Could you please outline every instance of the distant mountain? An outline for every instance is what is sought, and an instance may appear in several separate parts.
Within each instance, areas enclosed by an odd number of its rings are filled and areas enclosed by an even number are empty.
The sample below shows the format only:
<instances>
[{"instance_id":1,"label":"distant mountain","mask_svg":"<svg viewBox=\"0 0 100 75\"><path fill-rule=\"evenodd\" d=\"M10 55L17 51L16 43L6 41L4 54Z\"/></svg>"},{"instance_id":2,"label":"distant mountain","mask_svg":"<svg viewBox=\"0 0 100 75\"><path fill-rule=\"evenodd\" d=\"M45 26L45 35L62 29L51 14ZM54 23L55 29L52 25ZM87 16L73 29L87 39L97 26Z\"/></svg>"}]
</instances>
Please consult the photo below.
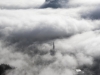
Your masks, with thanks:
<instances>
[{"instance_id":1,"label":"distant mountain","mask_svg":"<svg viewBox=\"0 0 100 75\"><path fill-rule=\"evenodd\" d=\"M41 7L44 8L60 8L64 6L64 4L65 6L68 1L69 0L67 0L46 0L45 4Z\"/></svg>"}]
</instances>

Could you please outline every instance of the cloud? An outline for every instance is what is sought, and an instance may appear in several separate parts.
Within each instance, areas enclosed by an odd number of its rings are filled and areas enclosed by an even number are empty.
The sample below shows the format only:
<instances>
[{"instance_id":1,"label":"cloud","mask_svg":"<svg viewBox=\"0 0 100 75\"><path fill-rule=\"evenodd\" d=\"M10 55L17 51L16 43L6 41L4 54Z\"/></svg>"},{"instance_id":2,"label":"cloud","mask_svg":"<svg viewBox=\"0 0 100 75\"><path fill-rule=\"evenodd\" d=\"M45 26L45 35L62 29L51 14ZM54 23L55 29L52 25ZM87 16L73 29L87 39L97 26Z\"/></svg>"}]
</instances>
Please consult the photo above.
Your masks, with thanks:
<instances>
[{"instance_id":1,"label":"cloud","mask_svg":"<svg viewBox=\"0 0 100 75\"><path fill-rule=\"evenodd\" d=\"M16 69L6 74L10 75L14 75L12 74L19 75L45 75L49 74L56 75L76 75L80 73L76 71L77 69L84 75L88 74L93 74L95 75L98 71L98 75L99 75L99 68L100 58L99 60L100 52L99 48L100 40L99 42L100 34L100 24L99 19L94 20L90 18L87 19L81 16L85 14L88 18L89 17L91 13L92 15L96 14L99 12L98 11L93 9L98 9L97 5L99 4L99 1L97 0L96 1L92 0L91 2L88 0L81 1L77 0L73 0L67 1L69 0L64 0L64 3L59 0L52 1L44 3L45 2L37 0L38 2L26 1L25 2L21 1L20 0L21 4L17 1L11 1L11 3L9 3L9 7L5 0L1 2L1 6L5 7L7 9L0 9L0 59L0 63L4 63L9 64L16 67ZM55 50L56 52L54 56L50 55L50 50L52 49L52 45L53 41L55 44ZM45 9L42 8L38 9L35 7L42 7L40 6L44 4L45 8ZM30 9L31 7L36 8L34 9ZM96 11L94 14L92 14L93 12ZM68 6L70 8L65 8ZM59 9L54 9L54 8L58 8ZM32 7L31 5L30 3L32 3ZM40 4L35 4L38 3Z\"/></svg>"},{"instance_id":2,"label":"cloud","mask_svg":"<svg viewBox=\"0 0 100 75\"><path fill-rule=\"evenodd\" d=\"M88 0L80 0L82 1L78 0L70 0L69 3L69 5L75 6L92 6L99 5L100 3L100 1L98 0L90 0L92 1ZM90 7L88 7L88 8L89 8Z\"/></svg>"},{"instance_id":3,"label":"cloud","mask_svg":"<svg viewBox=\"0 0 100 75\"><path fill-rule=\"evenodd\" d=\"M9 10L11 11L7 10L1 10L0 15L1 15L0 19L1 33L0 32L1 38L2 38L7 41L13 44L19 44L19 46L26 45L24 46L32 44L34 42L45 41L52 40L58 38L62 38L69 37L73 35L87 31L93 30L95 27L93 22L92 21L77 19L80 17L78 16L77 15L72 13L72 14L68 11L65 10L67 9L63 9L61 13L58 13L58 11L62 10L60 9L56 10L50 9L49 8L47 12L44 11L48 9L42 10L43 9L39 10L35 10L37 9L31 10L32 9L28 10ZM68 17L66 19L65 15L66 16ZM68 14L66 15L66 13L70 13ZM82 24L82 26L79 25ZM70 10L73 11L75 10ZM51 13L54 12L53 14ZM73 23L74 21L74 25Z\"/></svg>"},{"instance_id":4,"label":"cloud","mask_svg":"<svg viewBox=\"0 0 100 75\"><path fill-rule=\"evenodd\" d=\"M7 8L8 9L13 9L26 8L34 8L39 7L46 1L44 0L29 0L31 1L27 0L19 0L21 1L15 0L0 0L0 8L3 9Z\"/></svg>"},{"instance_id":5,"label":"cloud","mask_svg":"<svg viewBox=\"0 0 100 75\"><path fill-rule=\"evenodd\" d=\"M82 13L82 17L85 18L95 20L100 19L100 17L99 12L100 14L99 8L100 10L99 6L100 5L96 6L93 8L89 10L87 10L87 11Z\"/></svg>"},{"instance_id":6,"label":"cloud","mask_svg":"<svg viewBox=\"0 0 100 75\"><path fill-rule=\"evenodd\" d=\"M95 60L100 58L98 58L99 56L99 48L97 47L100 47L99 45L100 41L98 41L98 40L100 36L95 34L95 32L92 31L88 32L87 32L80 34L75 35L70 38L60 39L55 40L55 44L56 50L57 51L55 56L51 56L49 53L49 52L44 55L40 55L38 54L32 57L28 56L26 55L28 54L24 54L19 52L14 51L14 48L11 48L14 46L7 47L9 48L5 47L2 47L2 44L0 47L1 47L3 51L2 50L0 54L1 56L1 57L6 57L4 60L3 58L2 59L1 63L7 61L6 63L10 63L9 64L17 67L17 68L9 73L7 74L12 75L14 73L15 75L18 74L23 74L21 75L28 74L35 74L33 73L41 75L45 74L43 75L45 75L49 73L50 74L64 75L69 74L69 75L73 75L77 73L75 70L77 69L75 68L79 68L86 73L88 73L89 70L91 74L92 73L96 73L94 72L97 71L99 67L98 66L97 70L93 71L89 68L90 66L95 64L98 65L99 63L99 61ZM50 49L50 43L48 41L46 44L44 43L46 47ZM85 72L85 71L84 64L87 67L88 71ZM39 49L43 48L45 46L42 44ZM91 66L94 68L97 66ZM71 46L69 47L69 49L67 45ZM48 44L49 46L47 46ZM7 56L8 55L10 56Z\"/></svg>"},{"instance_id":7,"label":"cloud","mask_svg":"<svg viewBox=\"0 0 100 75\"><path fill-rule=\"evenodd\" d=\"M82 18L95 20L100 19L99 16L99 11L100 13L99 8L100 10L99 6L100 2L99 0L94 1L96 0L88 1L90 0L80 0L82 1L78 0L72 0L68 2L68 5L73 8L77 8L82 9L80 12Z\"/></svg>"}]
</instances>

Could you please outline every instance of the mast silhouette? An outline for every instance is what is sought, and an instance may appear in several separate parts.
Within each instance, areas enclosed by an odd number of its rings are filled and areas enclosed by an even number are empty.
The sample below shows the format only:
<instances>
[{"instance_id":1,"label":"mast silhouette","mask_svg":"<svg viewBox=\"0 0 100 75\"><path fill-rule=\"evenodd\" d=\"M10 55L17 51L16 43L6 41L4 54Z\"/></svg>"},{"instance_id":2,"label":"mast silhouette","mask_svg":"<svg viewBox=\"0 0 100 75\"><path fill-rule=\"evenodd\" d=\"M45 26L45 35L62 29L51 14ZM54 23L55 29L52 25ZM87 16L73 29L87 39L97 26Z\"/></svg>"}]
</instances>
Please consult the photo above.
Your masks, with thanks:
<instances>
[{"instance_id":1,"label":"mast silhouette","mask_svg":"<svg viewBox=\"0 0 100 75\"><path fill-rule=\"evenodd\" d=\"M54 56L56 52L55 49L55 45L53 41L53 47L50 51L50 55Z\"/></svg>"}]
</instances>

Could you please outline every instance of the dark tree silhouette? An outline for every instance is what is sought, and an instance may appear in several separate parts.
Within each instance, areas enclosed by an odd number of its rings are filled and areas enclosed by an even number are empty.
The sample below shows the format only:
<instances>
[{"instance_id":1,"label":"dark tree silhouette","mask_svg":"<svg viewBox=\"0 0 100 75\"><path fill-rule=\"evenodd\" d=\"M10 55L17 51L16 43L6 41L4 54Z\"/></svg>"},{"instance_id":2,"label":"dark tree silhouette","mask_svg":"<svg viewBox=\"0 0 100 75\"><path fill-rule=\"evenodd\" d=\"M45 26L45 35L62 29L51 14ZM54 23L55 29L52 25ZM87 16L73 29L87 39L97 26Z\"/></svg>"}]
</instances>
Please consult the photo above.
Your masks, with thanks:
<instances>
[{"instance_id":1,"label":"dark tree silhouette","mask_svg":"<svg viewBox=\"0 0 100 75\"><path fill-rule=\"evenodd\" d=\"M5 75L5 72L8 70L14 69L14 67L12 67L9 65L5 64L1 64L0 67L0 75Z\"/></svg>"}]
</instances>

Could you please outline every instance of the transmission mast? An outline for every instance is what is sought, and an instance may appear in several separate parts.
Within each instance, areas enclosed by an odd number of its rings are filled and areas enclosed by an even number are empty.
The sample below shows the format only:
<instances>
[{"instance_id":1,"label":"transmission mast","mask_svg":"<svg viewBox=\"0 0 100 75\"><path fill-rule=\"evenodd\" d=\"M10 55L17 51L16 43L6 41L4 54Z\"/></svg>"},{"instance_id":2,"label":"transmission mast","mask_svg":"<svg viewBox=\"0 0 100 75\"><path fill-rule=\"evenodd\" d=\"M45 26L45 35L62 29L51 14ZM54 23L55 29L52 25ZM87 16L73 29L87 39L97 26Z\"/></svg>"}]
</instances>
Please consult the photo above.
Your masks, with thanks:
<instances>
[{"instance_id":1,"label":"transmission mast","mask_svg":"<svg viewBox=\"0 0 100 75\"><path fill-rule=\"evenodd\" d=\"M54 56L56 52L55 49L55 43L53 41L53 47L50 51L50 55Z\"/></svg>"}]
</instances>

